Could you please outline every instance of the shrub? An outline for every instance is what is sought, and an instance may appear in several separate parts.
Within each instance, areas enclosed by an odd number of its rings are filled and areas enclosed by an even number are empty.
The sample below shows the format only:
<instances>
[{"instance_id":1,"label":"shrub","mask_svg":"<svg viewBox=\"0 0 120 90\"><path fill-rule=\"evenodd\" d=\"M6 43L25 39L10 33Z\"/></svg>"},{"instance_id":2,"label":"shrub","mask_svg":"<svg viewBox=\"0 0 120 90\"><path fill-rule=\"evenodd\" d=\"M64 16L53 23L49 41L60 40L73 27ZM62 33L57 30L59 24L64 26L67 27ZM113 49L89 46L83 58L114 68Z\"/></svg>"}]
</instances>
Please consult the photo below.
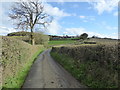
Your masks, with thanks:
<instances>
[{"instance_id":1,"label":"shrub","mask_svg":"<svg viewBox=\"0 0 120 90\"><path fill-rule=\"evenodd\" d=\"M80 39L84 39L83 40L87 39L88 35L87 33L84 33L80 35Z\"/></svg>"},{"instance_id":2,"label":"shrub","mask_svg":"<svg viewBox=\"0 0 120 90\"><path fill-rule=\"evenodd\" d=\"M34 33L35 43L36 44L46 45L45 46L47 45L49 40L49 36L41 33Z\"/></svg>"}]
</instances>

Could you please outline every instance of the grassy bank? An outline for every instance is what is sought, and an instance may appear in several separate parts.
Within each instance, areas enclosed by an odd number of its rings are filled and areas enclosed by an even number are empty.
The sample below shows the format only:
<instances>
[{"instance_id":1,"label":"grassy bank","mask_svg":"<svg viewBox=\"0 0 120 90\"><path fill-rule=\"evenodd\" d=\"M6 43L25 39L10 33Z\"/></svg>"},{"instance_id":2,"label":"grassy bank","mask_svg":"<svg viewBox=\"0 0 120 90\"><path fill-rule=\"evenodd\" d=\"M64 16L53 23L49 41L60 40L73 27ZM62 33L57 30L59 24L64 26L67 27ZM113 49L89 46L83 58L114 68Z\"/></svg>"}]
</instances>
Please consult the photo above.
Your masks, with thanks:
<instances>
[{"instance_id":1,"label":"grassy bank","mask_svg":"<svg viewBox=\"0 0 120 90\"><path fill-rule=\"evenodd\" d=\"M5 88L20 88L24 82L26 76L29 71L31 66L39 53L41 53L44 49L45 48L41 45L35 45L33 46L20 40L15 39L13 38L3 37L2 40L3 41L2 48L2 60L0 60L0 61L2 64L3 69L2 74L3 78L2 83L3 90Z\"/></svg>"},{"instance_id":2,"label":"grassy bank","mask_svg":"<svg viewBox=\"0 0 120 90\"><path fill-rule=\"evenodd\" d=\"M117 53L118 53L116 45L108 45L110 46L102 45L83 45L79 46L67 46L57 47L53 47L51 54L52 57L56 60L67 70L77 79L83 84L89 87L96 88L117 88L118 86L118 71L119 67L118 64L118 60Z\"/></svg>"}]
</instances>

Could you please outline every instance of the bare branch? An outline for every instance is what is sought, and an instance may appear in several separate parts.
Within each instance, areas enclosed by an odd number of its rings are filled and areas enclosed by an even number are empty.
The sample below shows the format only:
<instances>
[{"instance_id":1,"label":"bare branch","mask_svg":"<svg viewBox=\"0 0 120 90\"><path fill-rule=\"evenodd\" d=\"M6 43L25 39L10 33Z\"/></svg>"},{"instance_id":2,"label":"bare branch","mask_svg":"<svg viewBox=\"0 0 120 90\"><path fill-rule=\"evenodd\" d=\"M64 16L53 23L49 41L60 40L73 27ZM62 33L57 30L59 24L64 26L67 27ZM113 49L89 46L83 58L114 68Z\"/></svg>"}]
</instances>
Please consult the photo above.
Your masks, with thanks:
<instances>
[{"instance_id":1,"label":"bare branch","mask_svg":"<svg viewBox=\"0 0 120 90\"><path fill-rule=\"evenodd\" d=\"M51 16L44 12L44 7L41 1L40 3L39 0L34 0L36 1L24 2L17 2L11 7L11 11L9 15L10 18L17 21L15 22L17 23L15 23L18 29L19 28L26 29L30 29L32 33L34 30L36 25L40 25L41 27L41 25L45 27L47 27L52 21L52 20Z\"/></svg>"}]
</instances>

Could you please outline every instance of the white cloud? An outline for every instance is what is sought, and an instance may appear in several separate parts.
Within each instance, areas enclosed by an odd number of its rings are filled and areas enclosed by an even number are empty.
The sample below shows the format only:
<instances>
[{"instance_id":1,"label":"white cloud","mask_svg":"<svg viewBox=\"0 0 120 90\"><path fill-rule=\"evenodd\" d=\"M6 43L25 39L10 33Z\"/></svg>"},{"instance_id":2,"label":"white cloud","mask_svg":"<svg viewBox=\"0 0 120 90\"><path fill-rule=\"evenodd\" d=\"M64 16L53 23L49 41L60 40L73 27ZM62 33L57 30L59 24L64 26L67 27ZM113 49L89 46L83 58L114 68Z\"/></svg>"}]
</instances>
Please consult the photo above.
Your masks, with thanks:
<instances>
[{"instance_id":1,"label":"white cloud","mask_svg":"<svg viewBox=\"0 0 120 90\"><path fill-rule=\"evenodd\" d=\"M103 22L99 23L96 24L106 29L107 30L113 30L118 31L118 27L116 26L112 26L108 25L104 20Z\"/></svg>"},{"instance_id":2,"label":"white cloud","mask_svg":"<svg viewBox=\"0 0 120 90\"><path fill-rule=\"evenodd\" d=\"M113 16L114 14L114 16L118 16L118 12L114 12Z\"/></svg>"},{"instance_id":3,"label":"white cloud","mask_svg":"<svg viewBox=\"0 0 120 90\"><path fill-rule=\"evenodd\" d=\"M82 19L86 18L86 16L78 16Z\"/></svg>"},{"instance_id":4,"label":"white cloud","mask_svg":"<svg viewBox=\"0 0 120 90\"><path fill-rule=\"evenodd\" d=\"M60 29L62 28L59 23L58 23L60 19L67 16L71 16L73 14L70 14L63 11L65 10L61 10L57 7L54 7L47 3L43 4L46 6L44 8L46 13L54 17L54 18L51 24L50 25L49 27L48 25L47 32L49 34L55 35L59 34ZM75 14L74 13L74 15L75 15Z\"/></svg>"},{"instance_id":5,"label":"white cloud","mask_svg":"<svg viewBox=\"0 0 120 90\"><path fill-rule=\"evenodd\" d=\"M98 14L101 14L105 11L110 12L115 9L115 7L119 6L118 5L118 1L120 0L99 0L96 2L89 2L93 5L94 9L96 9L98 12Z\"/></svg>"},{"instance_id":6,"label":"white cloud","mask_svg":"<svg viewBox=\"0 0 120 90\"><path fill-rule=\"evenodd\" d=\"M65 31L70 35L78 35L79 33L79 35L83 33L84 31L85 33L85 28L66 28Z\"/></svg>"},{"instance_id":7,"label":"white cloud","mask_svg":"<svg viewBox=\"0 0 120 90\"><path fill-rule=\"evenodd\" d=\"M80 27L81 28L66 28L65 31L67 33L70 35L81 35L83 33L88 33L89 37L93 36L94 35L100 36L100 34L94 32L90 32L88 31L84 28ZM101 36L102 36L102 35L101 34Z\"/></svg>"},{"instance_id":8,"label":"white cloud","mask_svg":"<svg viewBox=\"0 0 120 90\"><path fill-rule=\"evenodd\" d=\"M115 34L111 35L113 36L109 35L102 34L95 32L91 32L87 30L86 29L81 27L82 28L66 28L64 32L65 34L70 35L81 35L82 33L86 33L90 36L89 37L95 36L93 35L103 38L107 37L110 38L117 38L119 37Z\"/></svg>"},{"instance_id":9,"label":"white cloud","mask_svg":"<svg viewBox=\"0 0 120 90\"><path fill-rule=\"evenodd\" d=\"M54 19L50 26L49 25L48 30L49 28L48 33L53 34L58 34L58 32L61 26L60 26L58 22L62 17L70 16L72 15L65 12L63 11L65 10L61 10L57 7L54 7L51 5L47 3L43 3L45 4L45 8L44 6L45 10L45 12L54 17ZM7 26L5 27L0 27L0 35L5 35L11 32L14 32L17 31L11 28L7 28ZM2 23L4 22L9 25L11 22L8 24L8 18L1 18L0 21L1 19ZM1 6L0 8L0 12L5 11L5 9L1 10L2 8ZM1 16L4 16L2 14L4 13L0 13ZM0 25L3 26L3 24ZM4 15L5 17L5 12ZM7 15L6 17L8 17ZM8 8L7 9L8 11Z\"/></svg>"},{"instance_id":10,"label":"white cloud","mask_svg":"<svg viewBox=\"0 0 120 90\"><path fill-rule=\"evenodd\" d=\"M2 23L2 19L3 13L2 6L0 4L0 25Z\"/></svg>"},{"instance_id":11,"label":"white cloud","mask_svg":"<svg viewBox=\"0 0 120 90\"><path fill-rule=\"evenodd\" d=\"M57 35L58 34L60 29L61 29L61 27L57 21L55 20L53 21L52 22L48 28L47 32L48 34Z\"/></svg>"},{"instance_id":12,"label":"white cloud","mask_svg":"<svg viewBox=\"0 0 120 90\"><path fill-rule=\"evenodd\" d=\"M71 15L67 13L62 10L61 11L58 7L54 7L49 4L46 3L44 8L46 13L50 14L52 16L63 17L67 16L71 16Z\"/></svg>"},{"instance_id":13,"label":"white cloud","mask_svg":"<svg viewBox=\"0 0 120 90\"><path fill-rule=\"evenodd\" d=\"M12 32L16 32L18 31L12 28L9 28L1 26L0 27L0 35L7 35L7 34Z\"/></svg>"},{"instance_id":14,"label":"white cloud","mask_svg":"<svg viewBox=\"0 0 120 90\"><path fill-rule=\"evenodd\" d=\"M113 33L111 34L117 35L119 33Z\"/></svg>"},{"instance_id":15,"label":"white cloud","mask_svg":"<svg viewBox=\"0 0 120 90\"><path fill-rule=\"evenodd\" d=\"M116 27L106 26L105 28L109 30L118 30L118 27Z\"/></svg>"},{"instance_id":16,"label":"white cloud","mask_svg":"<svg viewBox=\"0 0 120 90\"><path fill-rule=\"evenodd\" d=\"M54 7L47 3L43 4L46 6L44 8L46 13L54 17L54 19L50 25L49 27L48 25L47 32L47 33L53 35L57 35L59 32L61 28L60 24L57 22L63 17L70 16L72 15L65 12L64 11L59 9L58 7Z\"/></svg>"},{"instance_id":17,"label":"white cloud","mask_svg":"<svg viewBox=\"0 0 120 90\"><path fill-rule=\"evenodd\" d=\"M83 22L95 21L95 19L96 21L95 16L85 16L81 15L83 16L79 16L82 20L83 18Z\"/></svg>"}]
</instances>

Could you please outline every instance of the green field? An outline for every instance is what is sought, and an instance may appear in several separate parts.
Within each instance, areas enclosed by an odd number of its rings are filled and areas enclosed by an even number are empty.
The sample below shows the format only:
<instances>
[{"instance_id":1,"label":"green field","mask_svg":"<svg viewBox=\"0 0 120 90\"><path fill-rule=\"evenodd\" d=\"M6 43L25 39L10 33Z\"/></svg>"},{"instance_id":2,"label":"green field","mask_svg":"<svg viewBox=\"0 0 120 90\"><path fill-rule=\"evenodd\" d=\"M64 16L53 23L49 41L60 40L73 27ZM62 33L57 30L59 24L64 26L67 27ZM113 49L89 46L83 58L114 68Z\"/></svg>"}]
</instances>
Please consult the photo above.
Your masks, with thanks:
<instances>
[{"instance_id":1,"label":"green field","mask_svg":"<svg viewBox=\"0 0 120 90\"><path fill-rule=\"evenodd\" d=\"M52 45L50 46L54 45L58 45L69 44L73 44L77 41L71 40L51 40L53 41L49 41L48 44L48 45Z\"/></svg>"}]
</instances>

